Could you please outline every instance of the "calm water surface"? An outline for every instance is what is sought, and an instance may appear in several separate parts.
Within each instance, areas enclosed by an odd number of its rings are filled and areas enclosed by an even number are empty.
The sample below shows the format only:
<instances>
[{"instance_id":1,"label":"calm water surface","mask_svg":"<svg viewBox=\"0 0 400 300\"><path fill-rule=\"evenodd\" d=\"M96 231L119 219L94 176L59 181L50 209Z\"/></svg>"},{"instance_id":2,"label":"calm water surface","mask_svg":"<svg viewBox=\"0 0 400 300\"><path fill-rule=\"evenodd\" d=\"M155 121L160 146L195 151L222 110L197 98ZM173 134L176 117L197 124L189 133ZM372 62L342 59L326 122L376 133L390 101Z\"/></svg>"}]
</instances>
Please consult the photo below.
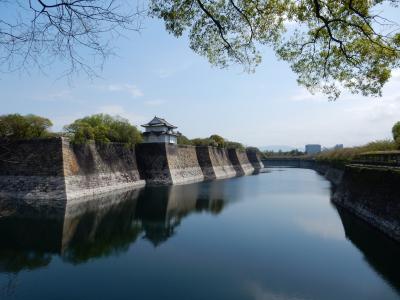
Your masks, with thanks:
<instances>
[{"instance_id":1,"label":"calm water surface","mask_svg":"<svg viewBox=\"0 0 400 300\"><path fill-rule=\"evenodd\" d=\"M64 218L46 221L23 218L11 214L0 219L0 299L221 299L290 300L325 299L400 299L400 247L351 215L335 207L330 201L331 188L329 182L311 170L295 169L273 169L270 173L238 178L181 186L150 188L104 197L100 201L101 209L92 205L68 208Z\"/></svg>"}]
</instances>

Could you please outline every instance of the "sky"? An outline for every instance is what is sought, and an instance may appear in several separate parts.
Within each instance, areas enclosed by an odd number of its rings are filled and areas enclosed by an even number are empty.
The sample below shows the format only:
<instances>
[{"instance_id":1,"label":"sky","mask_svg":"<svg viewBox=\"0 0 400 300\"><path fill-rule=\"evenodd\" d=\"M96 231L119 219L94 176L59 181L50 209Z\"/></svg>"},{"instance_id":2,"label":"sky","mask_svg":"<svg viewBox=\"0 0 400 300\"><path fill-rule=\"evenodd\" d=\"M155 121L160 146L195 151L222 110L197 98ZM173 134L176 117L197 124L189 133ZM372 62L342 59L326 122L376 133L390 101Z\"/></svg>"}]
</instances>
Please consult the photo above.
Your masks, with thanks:
<instances>
[{"instance_id":1,"label":"sky","mask_svg":"<svg viewBox=\"0 0 400 300\"><path fill-rule=\"evenodd\" d=\"M400 71L395 70L392 78L384 89L382 98L369 98L345 93L336 101L329 101L324 95L312 95L297 84L296 77L286 62L279 61L270 49L262 47L263 61L253 74L244 73L240 65L224 69L213 68L205 58L199 56L190 49L188 39L184 37L177 39L166 32L161 20L145 19L141 33L132 32L114 42L116 55L107 60L102 71L98 72L99 77L91 79L84 75L75 76L70 80L61 76L67 67L59 62L43 72L37 71L0 74L0 114L16 113L25 114L31 113L50 118L54 122L53 130L58 131L76 119L96 113L106 113L124 117L137 126L145 123L156 115L165 118L171 123L177 126L179 131L190 138L209 136L214 133L249 146L286 145L303 149L305 144L314 143L329 147L339 144L350 146L360 145L374 140L391 138L391 128L395 122L400 121Z\"/></svg>"}]
</instances>

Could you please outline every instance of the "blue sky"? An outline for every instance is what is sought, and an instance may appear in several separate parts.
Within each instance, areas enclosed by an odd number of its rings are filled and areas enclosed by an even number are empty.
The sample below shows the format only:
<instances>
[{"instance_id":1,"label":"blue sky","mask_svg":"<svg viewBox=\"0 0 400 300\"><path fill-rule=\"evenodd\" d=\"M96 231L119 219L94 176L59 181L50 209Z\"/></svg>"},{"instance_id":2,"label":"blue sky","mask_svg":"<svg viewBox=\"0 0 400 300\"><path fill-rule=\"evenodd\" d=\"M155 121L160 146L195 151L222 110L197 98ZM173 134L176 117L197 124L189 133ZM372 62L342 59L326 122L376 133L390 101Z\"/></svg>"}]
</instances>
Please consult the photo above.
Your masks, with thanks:
<instances>
[{"instance_id":1,"label":"blue sky","mask_svg":"<svg viewBox=\"0 0 400 300\"><path fill-rule=\"evenodd\" d=\"M287 145L303 148L306 143L319 143L328 147L340 143L351 146L378 139L391 138L391 126L400 119L400 71L395 71L392 79L384 90L383 97L378 99L344 94L337 102L329 102L325 96L311 94L297 85L295 76L285 62L278 61L271 49L263 48L263 61L254 74L243 73L239 66L221 70L210 66L208 62L191 51L186 38L177 39L167 33L161 21L147 19L140 34L133 32L129 34L129 38L120 38L114 44L118 55L107 60L103 70L99 74L101 78L89 79L83 75L69 81L59 77L67 67L61 63L51 66L44 74L34 69L30 74L22 73L0 74L1 105L0 114L13 113L33 113L50 118L54 124L53 130L61 130L63 126L78 118L95 113L103 112L128 118L136 126L148 121L155 115L163 117L178 126L178 130L190 138L203 137L216 133L233 140L252 146Z\"/></svg>"}]
</instances>

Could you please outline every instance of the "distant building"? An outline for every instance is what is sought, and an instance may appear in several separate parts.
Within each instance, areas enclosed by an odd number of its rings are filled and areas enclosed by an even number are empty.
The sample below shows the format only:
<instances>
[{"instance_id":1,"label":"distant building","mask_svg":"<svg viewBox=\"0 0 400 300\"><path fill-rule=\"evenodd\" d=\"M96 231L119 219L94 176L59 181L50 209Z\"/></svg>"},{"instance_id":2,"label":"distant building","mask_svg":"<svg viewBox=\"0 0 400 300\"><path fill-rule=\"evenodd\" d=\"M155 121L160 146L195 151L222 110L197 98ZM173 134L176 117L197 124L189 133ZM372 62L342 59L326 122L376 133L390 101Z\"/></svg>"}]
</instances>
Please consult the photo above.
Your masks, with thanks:
<instances>
[{"instance_id":1,"label":"distant building","mask_svg":"<svg viewBox=\"0 0 400 300\"><path fill-rule=\"evenodd\" d=\"M145 132L143 133L144 139L144 143L166 143L177 144L177 139L178 134L174 131L177 127L171 124L164 119L155 116L150 122L141 126L145 128Z\"/></svg>"},{"instance_id":2,"label":"distant building","mask_svg":"<svg viewBox=\"0 0 400 300\"><path fill-rule=\"evenodd\" d=\"M334 150L343 149L344 147L344 145L342 144L338 144L333 147Z\"/></svg>"},{"instance_id":3,"label":"distant building","mask_svg":"<svg viewBox=\"0 0 400 300\"><path fill-rule=\"evenodd\" d=\"M305 146L305 150L306 154L310 154L311 155L316 154L321 152L321 145L317 144L309 144Z\"/></svg>"}]
</instances>

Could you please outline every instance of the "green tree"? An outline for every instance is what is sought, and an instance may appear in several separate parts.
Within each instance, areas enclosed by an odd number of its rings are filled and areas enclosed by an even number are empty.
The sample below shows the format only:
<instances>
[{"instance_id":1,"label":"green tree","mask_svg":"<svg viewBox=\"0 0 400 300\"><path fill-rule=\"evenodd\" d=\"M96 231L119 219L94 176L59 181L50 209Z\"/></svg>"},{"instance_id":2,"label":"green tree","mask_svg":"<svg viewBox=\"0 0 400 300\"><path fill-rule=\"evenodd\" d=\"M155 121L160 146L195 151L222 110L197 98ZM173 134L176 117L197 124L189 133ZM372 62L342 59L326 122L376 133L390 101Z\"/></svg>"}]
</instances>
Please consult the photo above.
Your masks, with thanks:
<instances>
[{"instance_id":1,"label":"green tree","mask_svg":"<svg viewBox=\"0 0 400 300\"><path fill-rule=\"evenodd\" d=\"M258 46L266 45L274 49L279 58L290 63L292 70L298 75L298 82L312 92L319 91L326 93L332 99L336 99L344 87L351 92L366 95L380 96L383 87L390 77L393 69L399 67L400 57L400 28L398 24L387 19L382 12L382 5L387 10L397 8L400 1L396 0L228 0L150 0L151 15L163 19L167 30L177 37L182 36L185 31L189 31L190 47L197 53L207 58L211 64L224 68L233 63L242 64L246 71L252 71L261 62L261 54ZM287 27L294 23L297 27Z\"/></svg>"},{"instance_id":2,"label":"green tree","mask_svg":"<svg viewBox=\"0 0 400 300\"><path fill-rule=\"evenodd\" d=\"M131 145L142 142L142 136L139 130L134 126L130 124L128 120L120 117L115 117L105 114L97 114L95 115L89 116L75 121L71 124L64 127L65 130L71 137L72 142L80 144L81 143L85 143L89 140L94 140L98 142L105 143L114 142L123 143Z\"/></svg>"},{"instance_id":3,"label":"green tree","mask_svg":"<svg viewBox=\"0 0 400 300\"><path fill-rule=\"evenodd\" d=\"M49 119L38 116L31 114L23 116L19 114L0 115L0 138L15 139L27 139L48 137L51 136L49 129L52 125L52 123Z\"/></svg>"},{"instance_id":4,"label":"green tree","mask_svg":"<svg viewBox=\"0 0 400 300\"><path fill-rule=\"evenodd\" d=\"M398 122L393 126L392 131L393 136L394 140L396 143L399 149L400 147L400 121Z\"/></svg>"},{"instance_id":5,"label":"green tree","mask_svg":"<svg viewBox=\"0 0 400 300\"><path fill-rule=\"evenodd\" d=\"M245 149L245 148L242 143L230 141L226 141L225 146L226 148L231 149L236 149L244 151Z\"/></svg>"},{"instance_id":6,"label":"green tree","mask_svg":"<svg viewBox=\"0 0 400 300\"><path fill-rule=\"evenodd\" d=\"M187 137L180 133L179 132L177 139L177 143L180 145L192 145L192 144L191 140L187 138Z\"/></svg>"},{"instance_id":7,"label":"green tree","mask_svg":"<svg viewBox=\"0 0 400 300\"><path fill-rule=\"evenodd\" d=\"M207 138L196 138L191 140L191 143L196 146L212 146L216 147L217 146L214 140Z\"/></svg>"},{"instance_id":8,"label":"green tree","mask_svg":"<svg viewBox=\"0 0 400 300\"><path fill-rule=\"evenodd\" d=\"M209 139L214 141L217 147L221 147L221 148L225 147L225 139L222 137L216 134L214 134L210 136Z\"/></svg>"}]
</instances>

